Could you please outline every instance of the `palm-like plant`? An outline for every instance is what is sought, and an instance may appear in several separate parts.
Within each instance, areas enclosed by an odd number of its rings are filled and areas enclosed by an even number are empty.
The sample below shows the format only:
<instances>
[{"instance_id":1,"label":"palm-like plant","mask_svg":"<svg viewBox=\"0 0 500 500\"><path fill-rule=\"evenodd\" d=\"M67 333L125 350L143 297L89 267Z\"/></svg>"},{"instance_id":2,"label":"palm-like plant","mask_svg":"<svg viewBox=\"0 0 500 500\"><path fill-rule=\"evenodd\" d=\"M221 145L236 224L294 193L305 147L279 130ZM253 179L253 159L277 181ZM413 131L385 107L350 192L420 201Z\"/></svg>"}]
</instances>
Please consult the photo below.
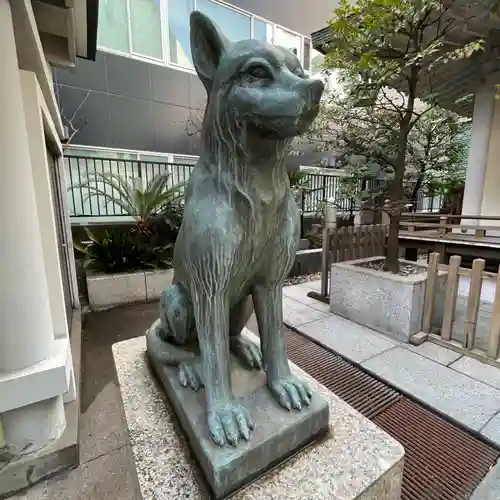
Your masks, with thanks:
<instances>
[{"instance_id":1,"label":"palm-like plant","mask_svg":"<svg viewBox=\"0 0 500 500\"><path fill-rule=\"evenodd\" d=\"M85 200L93 196L99 196L104 198L107 204L116 204L128 215L132 216L137 221L139 228L146 228L153 217L160 212L165 205L180 202L184 194L185 182L170 186L168 185L169 173L159 174L144 185L142 178L129 178L113 172L95 172L88 175L86 181L70 187L70 190L83 188L88 190Z\"/></svg>"}]
</instances>

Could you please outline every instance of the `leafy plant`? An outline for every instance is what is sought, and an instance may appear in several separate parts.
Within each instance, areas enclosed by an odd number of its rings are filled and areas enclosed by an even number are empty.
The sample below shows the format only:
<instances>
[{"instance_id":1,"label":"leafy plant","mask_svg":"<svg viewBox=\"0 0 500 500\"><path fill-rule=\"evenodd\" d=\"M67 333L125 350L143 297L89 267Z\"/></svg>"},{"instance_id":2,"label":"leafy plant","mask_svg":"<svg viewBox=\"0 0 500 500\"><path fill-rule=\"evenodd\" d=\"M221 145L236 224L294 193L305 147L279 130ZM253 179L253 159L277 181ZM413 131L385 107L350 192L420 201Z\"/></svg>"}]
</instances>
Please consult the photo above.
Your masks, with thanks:
<instances>
[{"instance_id":1,"label":"leafy plant","mask_svg":"<svg viewBox=\"0 0 500 500\"><path fill-rule=\"evenodd\" d=\"M129 178L113 172L96 172L90 174L85 182L70 187L69 189L85 188L90 192L85 199L95 196L103 197L107 203L115 204L124 210L126 214L135 218L140 229L147 229L149 221L166 206L173 203L180 203L184 193L185 183L169 186L169 174L160 174L155 177L145 184L141 177Z\"/></svg>"},{"instance_id":2,"label":"leafy plant","mask_svg":"<svg viewBox=\"0 0 500 500\"><path fill-rule=\"evenodd\" d=\"M135 271L143 269L167 268L171 267L171 244L163 245L153 245L146 234L131 229L124 231L118 228L106 231L102 238L97 238L88 228L84 228L89 241L87 244L74 242L74 246L77 251L84 256L84 267L90 270L110 274Z\"/></svg>"},{"instance_id":3,"label":"leafy plant","mask_svg":"<svg viewBox=\"0 0 500 500\"><path fill-rule=\"evenodd\" d=\"M292 189L297 188L304 187L306 183L306 173L301 171L291 171L293 172L288 172L289 182L290 180L290 186Z\"/></svg>"},{"instance_id":4,"label":"leafy plant","mask_svg":"<svg viewBox=\"0 0 500 500\"><path fill-rule=\"evenodd\" d=\"M344 157L348 164L358 164L366 176L380 176L379 206L391 216L385 269L394 273L399 272L399 224L400 216L406 205L404 185L410 138L419 121L437 105L439 94L432 94L435 67L439 65L456 64L482 50L484 42L478 38L459 47L447 43L448 33L464 28L469 19L452 15L453 0L341 0L330 23L332 39L328 44L324 67L339 71L339 78L345 85L334 104L342 121L330 124L330 133L341 138L341 145L350 149L349 157ZM426 105L420 105L418 99L424 85L432 91L425 93ZM363 148L359 149L353 138L362 139Z\"/></svg>"}]
</instances>

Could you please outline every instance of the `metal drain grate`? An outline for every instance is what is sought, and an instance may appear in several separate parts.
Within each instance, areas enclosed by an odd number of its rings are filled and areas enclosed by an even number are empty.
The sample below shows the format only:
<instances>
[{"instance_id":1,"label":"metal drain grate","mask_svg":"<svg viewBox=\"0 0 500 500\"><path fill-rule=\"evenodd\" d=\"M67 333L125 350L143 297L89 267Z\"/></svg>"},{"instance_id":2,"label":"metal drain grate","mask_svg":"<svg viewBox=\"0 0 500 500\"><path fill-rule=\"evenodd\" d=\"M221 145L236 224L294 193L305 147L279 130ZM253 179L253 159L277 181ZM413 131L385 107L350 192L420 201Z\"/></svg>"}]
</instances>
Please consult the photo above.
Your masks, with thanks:
<instances>
[{"instance_id":1,"label":"metal drain grate","mask_svg":"<svg viewBox=\"0 0 500 500\"><path fill-rule=\"evenodd\" d=\"M498 459L500 453L492 447L413 401L405 397L372 420L404 446L406 452L402 500L467 500L481 480Z\"/></svg>"},{"instance_id":2,"label":"metal drain grate","mask_svg":"<svg viewBox=\"0 0 500 500\"><path fill-rule=\"evenodd\" d=\"M288 329L286 333L287 352L290 360L369 419L373 418L402 398L401 394L352 365L339 356L335 355L301 335Z\"/></svg>"},{"instance_id":3,"label":"metal drain grate","mask_svg":"<svg viewBox=\"0 0 500 500\"><path fill-rule=\"evenodd\" d=\"M500 453L493 447L482 441L364 372L333 353L294 331L285 327L285 335L289 359L380 427L402 444L406 452L403 482L402 500L464 500L468 499L483 477L498 460Z\"/></svg>"}]
</instances>

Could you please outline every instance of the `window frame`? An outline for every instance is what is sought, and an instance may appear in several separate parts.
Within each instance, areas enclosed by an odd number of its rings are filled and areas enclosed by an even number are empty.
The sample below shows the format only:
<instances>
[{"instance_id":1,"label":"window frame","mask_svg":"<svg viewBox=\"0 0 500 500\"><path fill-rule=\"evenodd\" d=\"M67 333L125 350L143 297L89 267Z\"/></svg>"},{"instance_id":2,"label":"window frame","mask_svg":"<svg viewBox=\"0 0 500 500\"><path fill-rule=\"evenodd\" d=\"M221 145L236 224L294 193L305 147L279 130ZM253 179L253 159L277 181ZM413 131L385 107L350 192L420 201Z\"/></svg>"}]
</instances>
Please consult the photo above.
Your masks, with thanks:
<instances>
[{"instance_id":1,"label":"window frame","mask_svg":"<svg viewBox=\"0 0 500 500\"><path fill-rule=\"evenodd\" d=\"M159 59L132 51L132 37L130 7L130 0L126 0L127 14L127 25L128 53L98 45L98 50L120 56L166 67L194 74L196 74L196 70L192 67L173 62L170 58L170 45L168 24L169 18L169 0L160 0L160 17L161 27L162 49L163 58ZM271 26L272 30L272 44L276 39L277 28L296 36L300 38L300 50L299 59L304 68L304 40L308 39L311 47L309 60L307 65L309 69L303 71L310 76L312 67L312 51L313 47L311 38L284 26L263 17L230 4L223 0L209 0L212 2L250 18L250 37L254 38L254 21L258 20ZM197 0L193 0L193 9L197 9Z\"/></svg>"},{"instance_id":2,"label":"window frame","mask_svg":"<svg viewBox=\"0 0 500 500\"><path fill-rule=\"evenodd\" d=\"M161 44L162 58L158 58L151 56L144 55L133 51L133 44L132 25L130 13L131 11L130 4L131 0L126 0L127 4L127 16L129 35L129 50L131 58L159 64L164 66L167 60L167 56L164 41L165 26L163 22L164 16L164 12L167 8L168 1L160 0L159 4L160 8L160 24ZM168 50L168 44L167 47Z\"/></svg>"}]
</instances>

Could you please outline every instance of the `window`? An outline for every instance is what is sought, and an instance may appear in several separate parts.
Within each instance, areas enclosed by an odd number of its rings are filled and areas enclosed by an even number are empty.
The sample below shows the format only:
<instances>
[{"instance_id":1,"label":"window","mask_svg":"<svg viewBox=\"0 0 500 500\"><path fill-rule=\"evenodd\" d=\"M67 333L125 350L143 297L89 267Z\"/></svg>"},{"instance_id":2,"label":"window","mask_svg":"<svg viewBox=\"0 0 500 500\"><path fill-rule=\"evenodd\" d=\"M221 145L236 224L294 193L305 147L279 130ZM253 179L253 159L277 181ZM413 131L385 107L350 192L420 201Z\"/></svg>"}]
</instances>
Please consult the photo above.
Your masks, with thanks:
<instances>
[{"instance_id":1,"label":"window","mask_svg":"<svg viewBox=\"0 0 500 500\"><path fill-rule=\"evenodd\" d=\"M235 42L241 40L251 38L251 18L250 16L209 0L196 0L196 8L200 11L208 16L215 21L223 33L230 41Z\"/></svg>"},{"instance_id":2,"label":"window","mask_svg":"<svg viewBox=\"0 0 500 500\"><path fill-rule=\"evenodd\" d=\"M170 62L174 64L186 67L192 67L193 63L191 57L190 42L189 19L190 13L194 8L194 0L168 0L168 28L169 50Z\"/></svg>"},{"instance_id":3,"label":"window","mask_svg":"<svg viewBox=\"0 0 500 500\"><path fill-rule=\"evenodd\" d=\"M325 56L320 52L313 48L312 52L311 71L313 75L320 74L323 70L322 66L324 62L325 58Z\"/></svg>"},{"instance_id":4,"label":"window","mask_svg":"<svg viewBox=\"0 0 500 500\"><path fill-rule=\"evenodd\" d=\"M279 27L276 27L274 40L274 44L285 47L295 53L300 60L302 60L302 37Z\"/></svg>"},{"instance_id":5,"label":"window","mask_svg":"<svg viewBox=\"0 0 500 500\"><path fill-rule=\"evenodd\" d=\"M129 0L130 12L131 44L131 48L132 52L142 56L149 57L160 60L163 60L160 0Z\"/></svg>"},{"instance_id":6,"label":"window","mask_svg":"<svg viewBox=\"0 0 500 500\"><path fill-rule=\"evenodd\" d=\"M128 22L128 17L127 0L101 0L99 3L99 14L98 45L104 48L129 53Z\"/></svg>"},{"instance_id":7,"label":"window","mask_svg":"<svg viewBox=\"0 0 500 500\"><path fill-rule=\"evenodd\" d=\"M191 57L189 19L191 12L196 9L208 15L220 28L226 37L233 42L251 37L288 48L294 52L301 61L306 72L310 72L311 46L310 39L294 33L275 24L214 0L100 0L99 7L98 48L104 50L124 54L137 58L144 58L192 70L193 62Z\"/></svg>"},{"instance_id":8,"label":"window","mask_svg":"<svg viewBox=\"0 0 500 500\"><path fill-rule=\"evenodd\" d=\"M304 38L303 43L303 67L306 72L310 71L311 67L311 40L308 38Z\"/></svg>"},{"instance_id":9,"label":"window","mask_svg":"<svg viewBox=\"0 0 500 500\"><path fill-rule=\"evenodd\" d=\"M253 21L253 38L270 43L272 43L273 35L273 25L262 20L254 18Z\"/></svg>"}]
</instances>

